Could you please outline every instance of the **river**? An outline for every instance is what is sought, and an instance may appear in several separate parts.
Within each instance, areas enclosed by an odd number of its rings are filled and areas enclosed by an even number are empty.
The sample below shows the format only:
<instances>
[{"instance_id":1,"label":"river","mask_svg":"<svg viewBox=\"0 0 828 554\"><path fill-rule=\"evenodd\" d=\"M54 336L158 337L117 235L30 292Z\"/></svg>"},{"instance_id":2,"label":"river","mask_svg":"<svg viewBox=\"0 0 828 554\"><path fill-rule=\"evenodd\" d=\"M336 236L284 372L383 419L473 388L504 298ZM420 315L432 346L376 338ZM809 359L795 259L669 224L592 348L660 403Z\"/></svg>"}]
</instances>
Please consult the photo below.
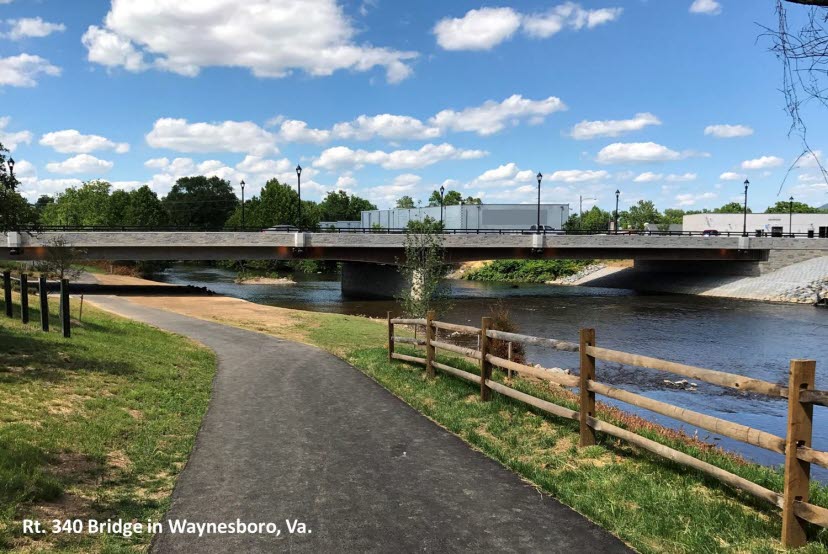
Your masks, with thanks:
<instances>
[{"instance_id":1,"label":"river","mask_svg":"<svg viewBox=\"0 0 828 554\"><path fill-rule=\"evenodd\" d=\"M596 328L596 344L602 346L786 384L790 358L817 359L817 388L828 389L828 311L806 306L774 304L693 296L642 294L630 290L524 284L487 283L449 280L453 304L445 320L479 326L481 317L489 314L492 303L502 301L523 334L577 341L580 327ZM343 299L337 275L295 275L296 285L241 285L234 283L235 273L215 267L177 264L157 278L167 283L206 286L215 292L263 304L314 311L385 317L386 312L399 310L393 301ZM598 380L663 401L781 435L785 434L786 402L700 383L695 392L665 388L664 379L679 380L680 376L599 361L597 369ZM783 456L678 423L674 420L608 400L629 411L711 441L763 464L782 464ZM578 355L529 346L526 353L529 360L547 367L578 368ZM816 406L814 420L814 448L828 451L828 408ZM813 465L813 476L828 483L828 471Z\"/></svg>"}]
</instances>

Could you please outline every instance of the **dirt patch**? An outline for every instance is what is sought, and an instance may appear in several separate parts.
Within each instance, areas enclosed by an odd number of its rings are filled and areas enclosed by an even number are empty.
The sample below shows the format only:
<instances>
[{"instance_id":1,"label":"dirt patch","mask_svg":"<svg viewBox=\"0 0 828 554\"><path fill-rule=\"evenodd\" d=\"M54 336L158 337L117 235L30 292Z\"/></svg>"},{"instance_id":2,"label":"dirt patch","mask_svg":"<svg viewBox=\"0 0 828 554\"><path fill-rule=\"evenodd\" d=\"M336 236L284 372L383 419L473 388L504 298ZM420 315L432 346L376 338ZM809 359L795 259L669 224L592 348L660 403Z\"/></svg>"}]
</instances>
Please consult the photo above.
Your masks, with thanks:
<instances>
[{"instance_id":1,"label":"dirt patch","mask_svg":"<svg viewBox=\"0 0 828 554\"><path fill-rule=\"evenodd\" d=\"M72 452L63 452L57 455L56 460L50 467L51 473L63 480L71 482L94 482L95 475L100 472L100 463L89 457L83 454Z\"/></svg>"}]
</instances>

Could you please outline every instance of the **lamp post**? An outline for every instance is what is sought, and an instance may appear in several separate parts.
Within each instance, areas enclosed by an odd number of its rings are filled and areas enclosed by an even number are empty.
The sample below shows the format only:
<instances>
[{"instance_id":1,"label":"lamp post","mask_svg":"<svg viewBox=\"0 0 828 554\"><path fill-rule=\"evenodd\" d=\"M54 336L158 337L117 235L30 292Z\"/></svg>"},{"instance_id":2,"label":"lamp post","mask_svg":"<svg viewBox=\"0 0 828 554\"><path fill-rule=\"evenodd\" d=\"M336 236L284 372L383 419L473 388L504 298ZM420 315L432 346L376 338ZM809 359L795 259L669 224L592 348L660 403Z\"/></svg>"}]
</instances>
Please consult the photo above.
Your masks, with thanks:
<instances>
[{"instance_id":1,"label":"lamp post","mask_svg":"<svg viewBox=\"0 0 828 554\"><path fill-rule=\"evenodd\" d=\"M743 238L748 236L746 223L747 219L747 203L748 189L750 184L748 178L744 182L744 198L743 221Z\"/></svg>"},{"instance_id":2,"label":"lamp post","mask_svg":"<svg viewBox=\"0 0 828 554\"><path fill-rule=\"evenodd\" d=\"M614 234L618 234L619 209L620 190L617 189L615 193L616 197L616 204L614 216Z\"/></svg>"},{"instance_id":3,"label":"lamp post","mask_svg":"<svg viewBox=\"0 0 828 554\"><path fill-rule=\"evenodd\" d=\"M790 237L795 237L792 225L793 206L794 198L792 195L789 200L789 223Z\"/></svg>"},{"instance_id":4,"label":"lamp post","mask_svg":"<svg viewBox=\"0 0 828 554\"><path fill-rule=\"evenodd\" d=\"M241 217L242 227L244 230L245 224L245 182L243 179L240 184L241 188L242 196Z\"/></svg>"},{"instance_id":5,"label":"lamp post","mask_svg":"<svg viewBox=\"0 0 828 554\"><path fill-rule=\"evenodd\" d=\"M445 187L441 185L440 190L439 188L440 194L440 232L444 231L443 230L444 218L444 197Z\"/></svg>"},{"instance_id":6,"label":"lamp post","mask_svg":"<svg viewBox=\"0 0 828 554\"><path fill-rule=\"evenodd\" d=\"M302 226L302 216L301 193L301 177L302 169L300 165L297 165L296 169L297 177L298 206L298 212L297 226L300 230Z\"/></svg>"},{"instance_id":7,"label":"lamp post","mask_svg":"<svg viewBox=\"0 0 828 554\"><path fill-rule=\"evenodd\" d=\"M541 188L541 184L543 176L540 171L537 175L538 188L537 209L537 220L536 233L540 233L541 228L540 217L540 210Z\"/></svg>"},{"instance_id":8,"label":"lamp post","mask_svg":"<svg viewBox=\"0 0 828 554\"><path fill-rule=\"evenodd\" d=\"M14 176L14 172L13 174L15 163L14 159L10 157L7 163L9 168L10 176L12 179Z\"/></svg>"}]
</instances>

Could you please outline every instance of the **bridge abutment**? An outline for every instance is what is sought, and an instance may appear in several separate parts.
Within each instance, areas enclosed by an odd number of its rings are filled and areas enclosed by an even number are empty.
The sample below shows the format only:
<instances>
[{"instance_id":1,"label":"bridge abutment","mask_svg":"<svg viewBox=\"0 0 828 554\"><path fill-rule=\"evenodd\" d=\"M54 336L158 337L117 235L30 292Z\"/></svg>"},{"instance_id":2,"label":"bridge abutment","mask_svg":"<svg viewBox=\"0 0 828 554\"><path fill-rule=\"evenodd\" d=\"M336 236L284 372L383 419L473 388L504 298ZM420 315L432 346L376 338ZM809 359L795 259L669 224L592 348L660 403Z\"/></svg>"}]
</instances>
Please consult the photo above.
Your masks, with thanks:
<instances>
[{"instance_id":1,"label":"bridge abutment","mask_svg":"<svg viewBox=\"0 0 828 554\"><path fill-rule=\"evenodd\" d=\"M343 262L341 273L341 289L343 296L350 298L375 299L392 299L398 296L400 292L407 284L398 267L391 265L357 262Z\"/></svg>"}]
</instances>

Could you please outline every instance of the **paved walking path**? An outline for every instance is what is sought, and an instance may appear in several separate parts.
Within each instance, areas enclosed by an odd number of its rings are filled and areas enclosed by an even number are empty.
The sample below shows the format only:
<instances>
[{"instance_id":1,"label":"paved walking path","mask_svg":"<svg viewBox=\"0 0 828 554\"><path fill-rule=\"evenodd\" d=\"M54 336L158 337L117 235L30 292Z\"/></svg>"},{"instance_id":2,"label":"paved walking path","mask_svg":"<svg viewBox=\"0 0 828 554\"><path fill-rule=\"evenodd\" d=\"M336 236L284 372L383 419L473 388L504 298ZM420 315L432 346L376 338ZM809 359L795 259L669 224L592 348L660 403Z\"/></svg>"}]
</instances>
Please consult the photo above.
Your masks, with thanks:
<instances>
[{"instance_id":1,"label":"paved walking path","mask_svg":"<svg viewBox=\"0 0 828 554\"><path fill-rule=\"evenodd\" d=\"M629 552L618 539L522 481L519 477L431 422L347 363L319 349L236 328L137 305L116 297L95 297L94 302L103 308L192 338L215 350L220 361L212 399L189 462L176 484L171 509L165 518L203 522L278 522L282 535L216 535L203 538L165 533L155 536L154 552L442 552L465 551L496 552ZM304 521L311 533L303 535L288 535L285 519Z\"/></svg>"}]
</instances>

